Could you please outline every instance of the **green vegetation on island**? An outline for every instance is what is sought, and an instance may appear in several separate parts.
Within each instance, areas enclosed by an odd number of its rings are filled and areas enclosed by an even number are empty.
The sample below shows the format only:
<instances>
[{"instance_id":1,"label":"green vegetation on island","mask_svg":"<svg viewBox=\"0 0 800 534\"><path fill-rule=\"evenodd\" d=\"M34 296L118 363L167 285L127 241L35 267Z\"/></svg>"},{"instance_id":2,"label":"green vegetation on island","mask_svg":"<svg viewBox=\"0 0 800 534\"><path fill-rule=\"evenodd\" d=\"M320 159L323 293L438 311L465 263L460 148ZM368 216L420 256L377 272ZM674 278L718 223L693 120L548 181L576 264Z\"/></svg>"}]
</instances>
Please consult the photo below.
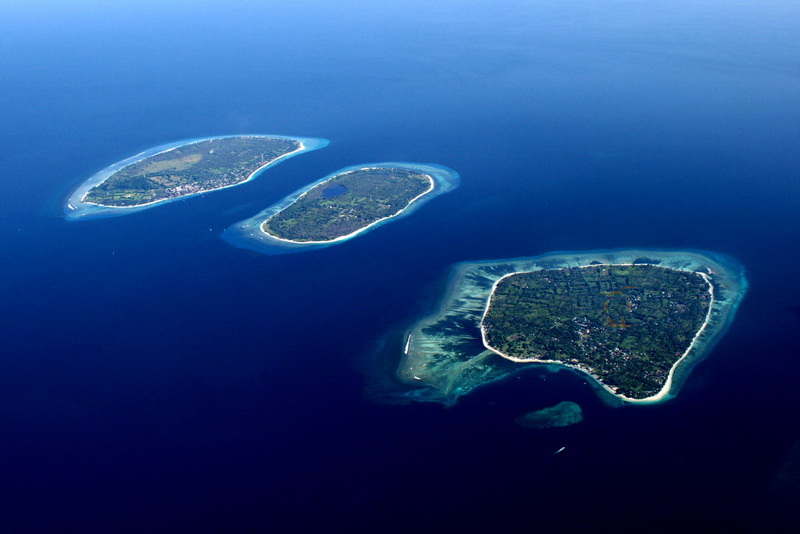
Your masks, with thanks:
<instances>
[{"instance_id":1,"label":"green vegetation on island","mask_svg":"<svg viewBox=\"0 0 800 534\"><path fill-rule=\"evenodd\" d=\"M395 215L407 208L412 201L433 189L433 179L425 173L406 168L385 166L369 166L343 172L311 188L289 205L264 221L260 228L267 234L280 239L298 242L320 242L331 241L354 233L369 226L378 221Z\"/></svg>"},{"instance_id":2,"label":"green vegetation on island","mask_svg":"<svg viewBox=\"0 0 800 534\"><path fill-rule=\"evenodd\" d=\"M650 397L658 393L666 383L671 369L687 350L706 320L712 300L709 283L703 274L652 265L591 265L586 267L576 267L510 274L497 283L481 325L486 346L503 356L516 361L537 360L555 361L587 371L616 393L633 399Z\"/></svg>"},{"instance_id":3,"label":"green vegetation on island","mask_svg":"<svg viewBox=\"0 0 800 534\"><path fill-rule=\"evenodd\" d=\"M81 201L111 207L133 207L195 194L238 184L245 181L257 170L284 156L301 148L301 143L297 140L285 138L260 136L236 136L238 137L215 138L179 146L145 158L122 168L88 191Z\"/></svg>"},{"instance_id":4,"label":"green vegetation on island","mask_svg":"<svg viewBox=\"0 0 800 534\"><path fill-rule=\"evenodd\" d=\"M396 375L407 388L392 394L397 402L428 401L451 405L476 388L500 381L524 369L542 376L578 373L610 407L630 403L660 403L675 397L688 378L694 366L708 355L732 321L748 286L743 266L733 258L713 252L628 249L580 252L555 252L539 256L490 261L460 263L454 266L440 304L433 313L419 318L385 347L386 358L396 358L399 350L402 354ZM516 273L530 273L536 290L530 292L521 286L509 288L519 299L518 304L486 311L496 286L508 277L513 282ZM484 330L488 325L490 341L514 356L511 360L487 345ZM509 330L490 332L493 320ZM565 376L558 381L573 382L576 377Z\"/></svg>"}]
</instances>

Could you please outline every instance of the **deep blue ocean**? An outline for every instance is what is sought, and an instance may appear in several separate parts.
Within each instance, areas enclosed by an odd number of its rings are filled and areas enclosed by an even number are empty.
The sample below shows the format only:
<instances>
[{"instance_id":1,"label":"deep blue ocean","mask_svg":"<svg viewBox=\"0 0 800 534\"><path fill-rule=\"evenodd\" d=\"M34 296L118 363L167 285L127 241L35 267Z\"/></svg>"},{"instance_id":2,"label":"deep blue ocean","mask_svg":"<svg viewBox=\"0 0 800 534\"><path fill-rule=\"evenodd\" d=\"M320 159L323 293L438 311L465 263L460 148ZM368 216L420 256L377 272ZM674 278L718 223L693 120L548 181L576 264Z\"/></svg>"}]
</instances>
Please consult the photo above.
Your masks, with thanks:
<instances>
[{"instance_id":1,"label":"deep blue ocean","mask_svg":"<svg viewBox=\"0 0 800 534\"><path fill-rule=\"evenodd\" d=\"M780 531L800 519L800 455L787 471L787 459L800 436L800 4L786 1L474 1L202 2L28 3L12 0L0 18L0 508L0 532L372 532L539 531L547 532ZM385 351L413 321L435 308L454 262L532 256L552 251L627 247L712 250L737 258L746 268L750 288L726 336L695 370L676 399L657 406L608 409L578 375L531 371L471 393L454 406L385 403L396 361ZM348 165L385 161L433 162L459 171L462 186L398 221L335 247L272 257L234 248L219 237L223 230L319 178ZM188 138L244 133L329 138L331 146L282 162L251 183L122 217L76 222L63 219L63 202L80 183L105 166L156 145ZM513 423L516 416L566 400L580 404L586 420L567 429L527 430Z\"/></svg>"}]
</instances>

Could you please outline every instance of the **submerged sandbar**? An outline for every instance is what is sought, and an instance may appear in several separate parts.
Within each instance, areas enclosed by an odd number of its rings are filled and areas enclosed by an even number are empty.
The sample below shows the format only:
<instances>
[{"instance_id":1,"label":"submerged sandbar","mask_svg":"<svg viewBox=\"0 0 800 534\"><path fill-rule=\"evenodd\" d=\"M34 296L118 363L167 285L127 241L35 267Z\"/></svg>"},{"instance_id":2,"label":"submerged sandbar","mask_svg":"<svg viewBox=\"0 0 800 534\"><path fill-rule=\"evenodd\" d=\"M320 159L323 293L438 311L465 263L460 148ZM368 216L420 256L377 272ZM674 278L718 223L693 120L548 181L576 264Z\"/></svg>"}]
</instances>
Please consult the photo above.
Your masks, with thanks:
<instances>
[{"instance_id":1,"label":"submerged sandbar","mask_svg":"<svg viewBox=\"0 0 800 534\"><path fill-rule=\"evenodd\" d=\"M329 142L323 139L260 135L240 135L192 139L158 146L114 164L95 174L74 191L63 209L68 220L113 216L131 213L162 204L241 184L253 179L265 169L298 154L326 146Z\"/></svg>"},{"instance_id":2,"label":"submerged sandbar","mask_svg":"<svg viewBox=\"0 0 800 534\"><path fill-rule=\"evenodd\" d=\"M416 322L406 333L398 376L405 384L417 386L407 397L450 404L475 387L506 377L518 370L536 365L553 370L568 369L590 377L590 382L608 404L661 402L676 395L694 365L706 356L728 327L747 288L743 267L734 259L717 253L652 250L621 250L572 253L552 253L537 257L458 264L452 272L448 290L437 312ZM504 279L515 284L503 290Z\"/></svg>"},{"instance_id":3,"label":"submerged sandbar","mask_svg":"<svg viewBox=\"0 0 800 534\"><path fill-rule=\"evenodd\" d=\"M341 243L413 212L430 199L456 188L459 184L459 175L453 170L439 165L397 162L386 162L350 166L327 176L295 192L251 218L233 225L223 233L223 238L236 246L268 254L276 254L320 248Z\"/></svg>"}]
</instances>

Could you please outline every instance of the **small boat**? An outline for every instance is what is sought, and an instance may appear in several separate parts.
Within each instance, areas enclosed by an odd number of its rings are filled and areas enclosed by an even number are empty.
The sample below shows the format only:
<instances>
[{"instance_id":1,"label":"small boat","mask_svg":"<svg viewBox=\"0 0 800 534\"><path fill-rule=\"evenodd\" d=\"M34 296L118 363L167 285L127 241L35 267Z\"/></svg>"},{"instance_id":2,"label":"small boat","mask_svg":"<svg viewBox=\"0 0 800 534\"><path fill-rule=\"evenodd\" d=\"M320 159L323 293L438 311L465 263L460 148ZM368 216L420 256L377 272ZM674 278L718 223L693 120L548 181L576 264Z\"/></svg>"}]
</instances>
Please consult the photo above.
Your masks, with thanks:
<instances>
[{"instance_id":1,"label":"small boat","mask_svg":"<svg viewBox=\"0 0 800 534\"><path fill-rule=\"evenodd\" d=\"M566 448L567 447L563 446L553 453L553 457L554 456L560 453L566 449Z\"/></svg>"}]
</instances>

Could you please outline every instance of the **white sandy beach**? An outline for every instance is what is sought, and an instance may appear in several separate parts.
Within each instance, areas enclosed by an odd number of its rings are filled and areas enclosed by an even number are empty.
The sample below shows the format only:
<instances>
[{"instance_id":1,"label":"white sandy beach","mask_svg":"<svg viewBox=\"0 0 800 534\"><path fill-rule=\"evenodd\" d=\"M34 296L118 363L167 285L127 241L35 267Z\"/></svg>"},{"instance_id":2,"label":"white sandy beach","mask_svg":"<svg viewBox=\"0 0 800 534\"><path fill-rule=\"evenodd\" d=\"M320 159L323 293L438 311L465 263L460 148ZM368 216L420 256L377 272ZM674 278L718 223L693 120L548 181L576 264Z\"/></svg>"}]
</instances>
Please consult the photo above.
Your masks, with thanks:
<instances>
[{"instance_id":1,"label":"white sandy beach","mask_svg":"<svg viewBox=\"0 0 800 534\"><path fill-rule=\"evenodd\" d=\"M708 310L703 323L696 333L685 352L675 362L670 369L667 379L659 392L652 396L641 399L635 399L619 394L604 383L590 368L554 360L531 358L527 359L515 357L504 353L492 347L487 340L484 324L484 320L490 309L492 298L500 282L506 278L514 275L527 273L533 271L518 271L505 274L495 281L486 302L486 306L480 321L480 328L482 343L489 350L508 360L518 363L532 363L557 364L583 372L591 377L610 394L629 403L655 403L669 397L675 371L691 352L695 346L698 339L709 323L714 306L714 294L713 285L708 275L701 272L671 267L661 267L688 272L695 272L707 282L710 299ZM636 265L633 263L596 263L592 264L564 267L549 270L558 270L576 267L629 266Z\"/></svg>"},{"instance_id":2,"label":"white sandy beach","mask_svg":"<svg viewBox=\"0 0 800 534\"><path fill-rule=\"evenodd\" d=\"M329 140L318 138L288 137L289 136L253 134L251 135L239 135L219 136L184 140L157 146L115 163L94 174L71 193L65 201L64 208L65 219L70 221L119 216L133 213L171 202L179 201L229 187L234 187L255 179L264 169L301 153L323 148L329 144ZM243 179L238 182L218 187L195 191L168 198L164 198L132 206L111 206L86 201L86 197L90 190L104 182L125 167L178 148L203 142L232 138L269 138L290 140L299 143L298 148L260 165Z\"/></svg>"},{"instance_id":3,"label":"white sandy beach","mask_svg":"<svg viewBox=\"0 0 800 534\"><path fill-rule=\"evenodd\" d=\"M157 204L200 195L210 192L237 186L250 181L262 170L279 161L305 150L305 147L302 142L298 140L300 145L297 149L277 157L265 163L253 171L244 179L235 183L213 188L206 189L202 191L194 192L167 198L160 199L132 206L112 206L86 201L86 197L92 189L114 176L115 172L99 182L86 191L80 201L84 204L99 206L105 208L122 210L140 208ZM174 150L180 147L192 145L209 140L205 139L193 143L189 143L170 148L141 158L126 165L124 168L149 158Z\"/></svg>"},{"instance_id":4,"label":"white sandy beach","mask_svg":"<svg viewBox=\"0 0 800 534\"><path fill-rule=\"evenodd\" d=\"M377 224L400 215L411 206L414 202L433 191L435 186L435 182L432 176L423 173L425 177L429 180L429 187L423 192L410 200L407 205L389 216L378 219L367 225L349 234L328 240L320 241L299 241L281 238L274 235L264 230L264 226L269 220L297 202L316 188L321 187L329 181L344 175L360 170L368 170L372 167L366 167L362 169L356 169L332 176L332 177L311 187L291 203L269 217L262 222L259 226L260 231L270 238L279 241L299 245L307 245L330 244L347 240L352 238L366 231Z\"/></svg>"}]
</instances>

